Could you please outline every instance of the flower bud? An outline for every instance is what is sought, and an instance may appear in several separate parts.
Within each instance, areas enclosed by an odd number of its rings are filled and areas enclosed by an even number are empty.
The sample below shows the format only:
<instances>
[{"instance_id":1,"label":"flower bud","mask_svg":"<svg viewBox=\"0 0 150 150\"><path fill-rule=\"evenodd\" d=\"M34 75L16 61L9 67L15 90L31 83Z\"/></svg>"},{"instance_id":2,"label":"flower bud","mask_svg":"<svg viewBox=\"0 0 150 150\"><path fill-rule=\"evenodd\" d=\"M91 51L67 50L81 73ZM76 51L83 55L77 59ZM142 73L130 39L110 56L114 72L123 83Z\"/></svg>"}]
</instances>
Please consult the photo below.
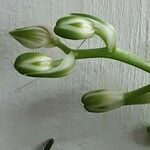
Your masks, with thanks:
<instances>
[{"instance_id":1,"label":"flower bud","mask_svg":"<svg viewBox=\"0 0 150 150\"><path fill-rule=\"evenodd\" d=\"M69 53L70 54L66 55L64 59L54 60L47 56L41 53L37 52L32 52L34 53L25 53L17 57L17 58L14 65L16 69L18 72L27 76L38 77L42 77L55 78L64 76L68 74L69 74L73 67L75 63L75 57L73 52Z\"/></svg>"},{"instance_id":2,"label":"flower bud","mask_svg":"<svg viewBox=\"0 0 150 150\"><path fill-rule=\"evenodd\" d=\"M89 15L85 14L73 13L71 15L82 17L89 20L90 21L94 23L95 29L95 34L96 34L102 38L102 39L105 43L109 51L111 52L116 49L116 32L113 26L112 26L108 23L96 17Z\"/></svg>"},{"instance_id":3,"label":"flower bud","mask_svg":"<svg viewBox=\"0 0 150 150\"><path fill-rule=\"evenodd\" d=\"M33 27L28 27L17 29L13 31L9 32L10 35L16 39L19 43L28 48L35 49L35 48L46 47L51 47L55 46L58 42L59 40L56 36L52 31L50 31L44 27L42 26L31 26Z\"/></svg>"},{"instance_id":4,"label":"flower bud","mask_svg":"<svg viewBox=\"0 0 150 150\"><path fill-rule=\"evenodd\" d=\"M64 17L58 20L54 29L54 32L61 37L69 39L78 40L82 39L86 39L94 36L95 31L94 26L94 24L90 21L84 18L76 16L66 16L68 17Z\"/></svg>"},{"instance_id":5,"label":"flower bud","mask_svg":"<svg viewBox=\"0 0 150 150\"><path fill-rule=\"evenodd\" d=\"M85 94L82 98L82 103L83 103L86 110L92 112L105 112L119 107L123 105L124 105L124 94L120 92L107 90L100 90L96 91L92 91L88 93Z\"/></svg>"}]
</instances>

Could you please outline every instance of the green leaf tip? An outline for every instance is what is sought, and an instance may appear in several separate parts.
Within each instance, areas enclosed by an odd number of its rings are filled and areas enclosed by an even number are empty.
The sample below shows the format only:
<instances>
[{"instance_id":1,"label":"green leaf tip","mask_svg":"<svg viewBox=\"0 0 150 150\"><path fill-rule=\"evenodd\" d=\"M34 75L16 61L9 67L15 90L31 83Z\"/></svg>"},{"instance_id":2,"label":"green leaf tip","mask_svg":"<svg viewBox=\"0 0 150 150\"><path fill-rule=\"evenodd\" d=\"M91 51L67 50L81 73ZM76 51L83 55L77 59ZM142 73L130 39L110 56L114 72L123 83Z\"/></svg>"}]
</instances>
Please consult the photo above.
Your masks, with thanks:
<instances>
[{"instance_id":1,"label":"green leaf tip","mask_svg":"<svg viewBox=\"0 0 150 150\"><path fill-rule=\"evenodd\" d=\"M50 150L54 142L54 139L52 138L50 139L49 140L44 149L45 150Z\"/></svg>"}]
</instances>

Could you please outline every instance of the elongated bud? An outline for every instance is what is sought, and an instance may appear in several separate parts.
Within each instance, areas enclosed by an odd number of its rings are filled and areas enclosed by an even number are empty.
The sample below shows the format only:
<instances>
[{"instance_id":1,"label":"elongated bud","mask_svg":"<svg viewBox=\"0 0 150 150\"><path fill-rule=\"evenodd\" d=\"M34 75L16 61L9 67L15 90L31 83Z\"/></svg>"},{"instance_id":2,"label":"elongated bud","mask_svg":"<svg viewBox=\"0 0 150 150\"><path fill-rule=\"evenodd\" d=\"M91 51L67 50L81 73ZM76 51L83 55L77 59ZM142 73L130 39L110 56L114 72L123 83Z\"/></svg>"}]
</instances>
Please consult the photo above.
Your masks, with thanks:
<instances>
[{"instance_id":1,"label":"elongated bud","mask_svg":"<svg viewBox=\"0 0 150 150\"><path fill-rule=\"evenodd\" d=\"M82 97L82 101L86 110L92 112L104 112L109 111L116 108L121 107L123 104L124 106L124 94L120 92L105 90L99 90L97 91L92 91L88 93L87 93Z\"/></svg>"},{"instance_id":2,"label":"elongated bud","mask_svg":"<svg viewBox=\"0 0 150 150\"><path fill-rule=\"evenodd\" d=\"M42 26L31 26L33 27L28 27L17 29L8 33L15 39L19 42L19 43L28 48L35 49L33 48L48 47L52 47L56 45L59 41L56 35L51 31L50 31L44 27Z\"/></svg>"},{"instance_id":3,"label":"elongated bud","mask_svg":"<svg viewBox=\"0 0 150 150\"><path fill-rule=\"evenodd\" d=\"M54 29L54 32L61 37L69 39L77 40L90 38L90 37L94 36L95 31L94 26L94 24L90 21L84 18L76 16L66 16L68 17L64 17L58 20Z\"/></svg>"},{"instance_id":4,"label":"elongated bud","mask_svg":"<svg viewBox=\"0 0 150 150\"><path fill-rule=\"evenodd\" d=\"M17 58L14 65L17 71L22 74L27 75L25 76L40 77L55 78L64 76L68 74L69 74L73 67L75 63L75 57L73 52L72 52L67 55L66 55L64 59L54 60L47 56L41 53L37 52L33 53L26 53L19 56Z\"/></svg>"},{"instance_id":5,"label":"elongated bud","mask_svg":"<svg viewBox=\"0 0 150 150\"><path fill-rule=\"evenodd\" d=\"M116 32L113 26L112 26L108 23L96 17L90 15L77 13L72 13L71 15L79 16L85 18L94 23L95 29L95 33L102 38L106 45L109 51L111 52L116 49Z\"/></svg>"}]
</instances>

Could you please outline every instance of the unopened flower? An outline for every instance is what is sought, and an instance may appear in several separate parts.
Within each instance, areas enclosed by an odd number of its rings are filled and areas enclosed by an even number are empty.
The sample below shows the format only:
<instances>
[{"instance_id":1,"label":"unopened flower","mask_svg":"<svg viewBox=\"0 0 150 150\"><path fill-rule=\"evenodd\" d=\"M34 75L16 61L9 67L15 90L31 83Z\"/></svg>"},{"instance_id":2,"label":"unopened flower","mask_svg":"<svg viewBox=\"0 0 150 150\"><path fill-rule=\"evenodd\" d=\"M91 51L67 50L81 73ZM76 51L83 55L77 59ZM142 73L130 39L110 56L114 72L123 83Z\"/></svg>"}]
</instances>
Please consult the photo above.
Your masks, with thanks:
<instances>
[{"instance_id":1,"label":"unopened flower","mask_svg":"<svg viewBox=\"0 0 150 150\"><path fill-rule=\"evenodd\" d=\"M98 18L91 15L85 14L75 13L70 14L72 15L84 18L92 22L93 22L93 23L95 27L95 34L96 34L102 38L102 39L105 43L107 47L110 52L116 49L116 32L113 26L106 22Z\"/></svg>"},{"instance_id":2,"label":"unopened flower","mask_svg":"<svg viewBox=\"0 0 150 150\"><path fill-rule=\"evenodd\" d=\"M92 112L104 112L120 107L124 105L124 94L121 92L106 90L100 90L96 91L92 91L88 93L87 93L82 97L82 101L86 110Z\"/></svg>"},{"instance_id":3,"label":"unopened flower","mask_svg":"<svg viewBox=\"0 0 150 150\"><path fill-rule=\"evenodd\" d=\"M89 38L94 36L95 31L94 26L94 24L90 21L84 18L77 16L66 16L68 17L64 17L58 20L54 29L54 32L61 37L69 39L77 40Z\"/></svg>"},{"instance_id":4,"label":"unopened flower","mask_svg":"<svg viewBox=\"0 0 150 150\"><path fill-rule=\"evenodd\" d=\"M32 52L34 53L25 53L17 57L17 58L14 65L16 69L18 72L27 76L38 77L49 77L55 78L64 76L68 74L69 74L73 67L75 63L75 57L73 52L72 52L67 55L66 55L64 59L54 60L47 56L41 53L37 52Z\"/></svg>"},{"instance_id":5,"label":"unopened flower","mask_svg":"<svg viewBox=\"0 0 150 150\"><path fill-rule=\"evenodd\" d=\"M48 47L52 47L58 44L56 43L59 41L57 37L53 32L48 30L48 29L42 26L31 26L33 27L28 27L17 29L8 33L15 39L19 42L19 43L28 48L35 49L33 48Z\"/></svg>"}]
</instances>

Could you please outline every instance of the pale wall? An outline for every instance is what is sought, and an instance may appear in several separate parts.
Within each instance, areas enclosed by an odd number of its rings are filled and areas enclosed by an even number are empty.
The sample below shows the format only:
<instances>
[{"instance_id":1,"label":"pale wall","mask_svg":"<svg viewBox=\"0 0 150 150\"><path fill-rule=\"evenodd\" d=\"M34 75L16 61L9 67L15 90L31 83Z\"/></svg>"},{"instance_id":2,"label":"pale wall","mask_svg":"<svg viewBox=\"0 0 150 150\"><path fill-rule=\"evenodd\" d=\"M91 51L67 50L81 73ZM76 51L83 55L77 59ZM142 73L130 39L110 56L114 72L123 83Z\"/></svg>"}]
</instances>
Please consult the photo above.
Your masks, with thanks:
<instances>
[{"instance_id":1,"label":"pale wall","mask_svg":"<svg viewBox=\"0 0 150 150\"><path fill-rule=\"evenodd\" d=\"M113 88L120 89L125 91L134 89L150 83L150 75L140 70L133 67L113 60L99 59L81 60L77 62L74 70L69 76L58 79L41 79L31 84L20 89L18 88L29 82L34 80L34 78L24 77L17 73L13 67L13 62L18 55L24 52L33 51L23 47L8 35L9 31L15 28L40 24L53 28L57 19L72 12L82 12L91 14L102 18L111 23L116 29L118 33L118 45L123 48L149 60L150 56L150 0L0 0L0 89L0 150L42 150L40 144L52 137L56 140L52 149L55 150L146 150L150 149L150 145L146 138L146 132L142 125L146 122L150 122L150 105L129 107L125 107L103 114L94 114L84 111L80 98L84 93L94 89L109 88ZM87 40L82 47L97 47L100 45L97 39L93 40ZM47 53L60 56L60 51L53 49L49 51L48 49L39 49ZM67 42L70 46L77 47L80 42Z\"/></svg>"}]
</instances>

